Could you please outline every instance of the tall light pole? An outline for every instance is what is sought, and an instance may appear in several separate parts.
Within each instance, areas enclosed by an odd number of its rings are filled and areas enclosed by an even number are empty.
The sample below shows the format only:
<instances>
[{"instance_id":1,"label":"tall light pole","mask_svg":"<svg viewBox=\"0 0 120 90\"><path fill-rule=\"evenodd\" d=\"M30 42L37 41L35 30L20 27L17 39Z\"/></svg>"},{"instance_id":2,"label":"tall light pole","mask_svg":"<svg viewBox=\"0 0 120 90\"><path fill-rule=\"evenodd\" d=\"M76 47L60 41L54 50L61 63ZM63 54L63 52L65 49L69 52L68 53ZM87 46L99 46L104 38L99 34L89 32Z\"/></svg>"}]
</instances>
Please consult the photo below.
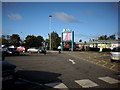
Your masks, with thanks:
<instances>
[{"instance_id":1,"label":"tall light pole","mask_svg":"<svg viewBox=\"0 0 120 90\"><path fill-rule=\"evenodd\" d=\"M21 37L20 35L21 41L20 45L21 44L22 46L22 40L23 42L22 37L22 31L21 33Z\"/></svg>"},{"instance_id":2,"label":"tall light pole","mask_svg":"<svg viewBox=\"0 0 120 90\"><path fill-rule=\"evenodd\" d=\"M52 20L52 16L50 14L49 19L49 23L50 27L49 25L50 35L50 51L51 49L51 30Z\"/></svg>"},{"instance_id":3,"label":"tall light pole","mask_svg":"<svg viewBox=\"0 0 120 90\"><path fill-rule=\"evenodd\" d=\"M21 42L22 40L22 31L21 33Z\"/></svg>"}]
</instances>

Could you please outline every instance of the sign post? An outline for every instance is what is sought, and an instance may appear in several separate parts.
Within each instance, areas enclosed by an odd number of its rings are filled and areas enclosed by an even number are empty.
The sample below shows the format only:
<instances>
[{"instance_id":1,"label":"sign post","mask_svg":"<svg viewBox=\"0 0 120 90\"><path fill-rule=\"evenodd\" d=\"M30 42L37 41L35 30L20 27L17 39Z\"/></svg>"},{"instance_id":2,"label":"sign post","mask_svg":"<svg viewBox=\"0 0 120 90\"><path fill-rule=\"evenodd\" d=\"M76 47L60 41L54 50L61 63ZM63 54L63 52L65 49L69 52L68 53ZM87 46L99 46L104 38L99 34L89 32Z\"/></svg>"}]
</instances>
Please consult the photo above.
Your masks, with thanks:
<instances>
[{"instance_id":1,"label":"sign post","mask_svg":"<svg viewBox=\"0 0 120 90\"><path fill-rule=\"evenodd\" d=\"M72 51L74 51L74 31L72 31Z\"/></svg>"}]
</instances>

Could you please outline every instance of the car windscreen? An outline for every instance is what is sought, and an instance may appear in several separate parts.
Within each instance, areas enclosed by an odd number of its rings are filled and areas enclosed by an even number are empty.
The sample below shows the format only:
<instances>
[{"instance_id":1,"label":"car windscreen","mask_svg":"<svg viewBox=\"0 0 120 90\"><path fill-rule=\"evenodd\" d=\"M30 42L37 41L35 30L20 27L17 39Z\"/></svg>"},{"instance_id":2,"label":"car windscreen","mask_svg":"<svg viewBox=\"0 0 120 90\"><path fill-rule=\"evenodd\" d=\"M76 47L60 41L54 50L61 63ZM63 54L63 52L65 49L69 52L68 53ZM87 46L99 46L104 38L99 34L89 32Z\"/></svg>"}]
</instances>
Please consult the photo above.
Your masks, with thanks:
<instances>
[{"instance_id":1,"label":"car windscreen","mask_svg":"<svg viewBox=\"0 0 120 90\"><path fill-rule=\"evenodd\" d=\"M2 48L2 51L7 51L9 49L7 48Z\"/></svg>"},{"instance_id":2,"label":"car windscreen","mask_svg":"<svg viewBox=\"0 0 120 90\"><path fill-rule=\"evenodd\" d=\"M115 48L111 51L114 52L120 52L120 47L116 47L118 48Z\"/></svg>"},{"instance_id":3,"label":"car windscreen","mask_svg":"<svg viewBox=\"0 0 120 90\"><path fill-rule=\"evenodd\" d=\"M9 51L17 50L15 48L8 48Z\"/></svg>"}]
</instances>

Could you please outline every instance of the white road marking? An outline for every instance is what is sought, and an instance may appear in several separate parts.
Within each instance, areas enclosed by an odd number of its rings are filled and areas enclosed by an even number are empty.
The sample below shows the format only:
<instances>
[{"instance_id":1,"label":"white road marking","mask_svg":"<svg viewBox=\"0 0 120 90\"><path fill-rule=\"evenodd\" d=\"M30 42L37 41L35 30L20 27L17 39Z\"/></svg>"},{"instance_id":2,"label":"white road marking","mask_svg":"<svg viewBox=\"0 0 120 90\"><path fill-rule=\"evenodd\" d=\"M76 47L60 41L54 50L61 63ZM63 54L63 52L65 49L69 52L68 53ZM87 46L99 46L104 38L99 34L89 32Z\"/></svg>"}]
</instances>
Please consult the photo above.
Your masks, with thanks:
<instances>
[{"instance_id":1,"label":"white road marking","mask_svg":"<svg viewBox=\"0 0 120 90\"><path fill-rule=\"evenodd\" d=\"M67 86L65 84L58 82L54 83L49 83L44 85L54 88L67 88Z\"/></svg>"},{"instance_id":2,"label":"white road marking","mask_svg":"<svg viewBox=\"0 0 120 90\"><path fill-rule=\"evenodd\" d=\"M71 62L73 63L71 64L75 64L74 60L70 59L68 60Z\"/></svg>"},{"instance_id":3,"label":"white road marking","mask_svg":"<svg viewBox=\"0 0 120 90\"><path fill-rule=\"evenodd\" d=\"M120 83L120 81L116 79L109 77L99 77L98 79L102 80L110 84Z\"/></svg>"},{"instance_id":4,"label":"white road marking","mask_svg":"<svg viewBox=\"0 0 120 90\"><path fill-rule=\"evenodd\" d=\"M75 80L75 82L79 84L81 86L83 87L81 88L87 88L99 86L99 85L88 79L84 79L82 80Z\"/></svg>"}]
</instances>

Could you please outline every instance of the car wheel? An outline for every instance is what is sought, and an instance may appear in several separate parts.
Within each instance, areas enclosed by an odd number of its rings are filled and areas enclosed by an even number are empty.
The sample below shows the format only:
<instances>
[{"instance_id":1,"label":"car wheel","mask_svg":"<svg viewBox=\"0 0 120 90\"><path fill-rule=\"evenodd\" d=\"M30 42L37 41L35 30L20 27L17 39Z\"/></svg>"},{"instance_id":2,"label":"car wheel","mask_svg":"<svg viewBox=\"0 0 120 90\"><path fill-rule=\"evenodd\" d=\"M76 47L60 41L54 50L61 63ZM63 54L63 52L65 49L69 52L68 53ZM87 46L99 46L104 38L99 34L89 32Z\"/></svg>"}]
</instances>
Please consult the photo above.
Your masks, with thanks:
<instances>
[{"instance_id":1,"label":"car wheel","mask_svg":"<svg viewBox=\"0 0 120 90\"><path fill-rule=\"evenodd\" d=\"M114 62L113 58L112 60L111 58L111 62Z\"/></svg>"},{"instance_id":2,"label":"car wheel","mask_svg":"<svg viewBox=\"0 0 120 90\"><path fill-rule=\"evenodd\" d=\"M44 52L44 56L46 53L47 52Z\"/></svg>"}]
</instances>

